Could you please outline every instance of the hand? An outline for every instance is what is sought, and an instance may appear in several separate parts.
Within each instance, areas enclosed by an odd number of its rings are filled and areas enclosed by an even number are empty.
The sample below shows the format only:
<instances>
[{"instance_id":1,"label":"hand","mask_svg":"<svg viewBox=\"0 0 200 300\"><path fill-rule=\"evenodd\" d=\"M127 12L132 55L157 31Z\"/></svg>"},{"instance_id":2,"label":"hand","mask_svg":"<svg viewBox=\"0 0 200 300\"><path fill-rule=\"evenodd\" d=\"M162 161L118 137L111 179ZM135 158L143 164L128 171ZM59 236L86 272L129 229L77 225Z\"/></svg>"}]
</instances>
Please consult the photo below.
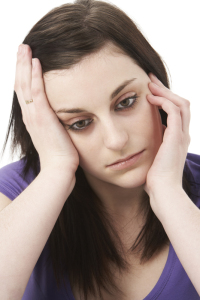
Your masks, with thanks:
<instances>
[{"instance_id":1,"label":"hand","mask_svg":"<svg viewBox=\"0 0 200 300\"><path fill-rule=\"evenodd\" d=\"M190 103L187 99L182 98L175 94L162 84L159 79L150 72L149 76L151 80L149 87L153 95L147 95L147 99L151 104L156 105L164 110L168 114L167 121L167 127L163 124L163 141L155 157L154 161L147 174L146 181L144 189L149 195L156 190L165 188L182 187L182 178L184 166L190 141L189 131L190 115Z\"/></svg>"},{"instance_id":2,"label":"hand","mask_svg":"<svg viewBox=\"0 0 200 300\"><path fill-rule=\"evenodd\" d=\"M35 67L32 66L32 53L31 48L27 45L21 45L25 50L24 54L18 52L16 71L15 84L14 88L22 111L23 121L35 147L39 155L40 159L41 170L44 169L60 168L60 170L66 169L69 172L75 173L79 163L79 158L78 153L68 134L51 107L46 96L42 72L42 68L39 59L35 58ZM33 99L32 103L26 105L25 100Z\"/></svg>"}]
</instances>

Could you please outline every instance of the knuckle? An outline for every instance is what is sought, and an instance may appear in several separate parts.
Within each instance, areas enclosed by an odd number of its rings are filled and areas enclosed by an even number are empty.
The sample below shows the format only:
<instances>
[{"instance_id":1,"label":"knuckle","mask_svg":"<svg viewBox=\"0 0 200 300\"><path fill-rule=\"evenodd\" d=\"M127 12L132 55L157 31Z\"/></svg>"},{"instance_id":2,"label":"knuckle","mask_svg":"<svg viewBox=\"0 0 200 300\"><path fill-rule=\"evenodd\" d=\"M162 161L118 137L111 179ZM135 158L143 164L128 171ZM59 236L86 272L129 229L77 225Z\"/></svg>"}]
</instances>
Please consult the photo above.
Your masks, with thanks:
<instances>
[{"instance_id":1,"label":"knuckle","mask_svg":"<svg viewBox=\"0 0 200 300\"><path fill-rule=\"evenodd\" d=\"M23 80L21 83L21 88L23 91L27 90L28 87L28 83L27 82Z\"/></svg>"},{"instance_id":2,"label":"knuckle","mask_svg":"<svg viewBox=\"0 0 200 300\"><path fill-rule=\"evenodd\" d=\"M184 102L187 107L190 107L190 101L186 99L185 100Z\"/></svg>"},{"instance_id":3,"label":"knuckle","mask_svg":"<svg viewBox=\"0 0 200 300\"><path fill-rule=\"evenodd\" d=\"M40 91L41 92L39 87L37 86L31 88L31 93L33 97L38 97L40 95Z\"/></svg>"},{"instance_id":4,"label":"knuckle","mask_svg":"<svg viewBox=\"0 0 200 300\"><path fill-rule=\"evenodd\" d=\"M180 107L176 106L175 107L175 111L178 115L181 111Z\"/></svg>"}]
</instances>

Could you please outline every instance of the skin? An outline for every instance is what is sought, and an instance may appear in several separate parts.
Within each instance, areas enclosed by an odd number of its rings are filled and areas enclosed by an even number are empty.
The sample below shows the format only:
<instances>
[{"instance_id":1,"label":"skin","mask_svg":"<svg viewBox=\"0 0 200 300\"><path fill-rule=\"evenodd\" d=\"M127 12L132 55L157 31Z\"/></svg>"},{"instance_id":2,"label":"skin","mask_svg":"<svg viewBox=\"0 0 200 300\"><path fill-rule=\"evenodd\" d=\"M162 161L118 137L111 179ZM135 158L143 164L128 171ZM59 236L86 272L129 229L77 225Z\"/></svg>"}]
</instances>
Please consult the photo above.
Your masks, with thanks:
<instances>
[{"instance_id":1,"label":"skin","mask_svg":"<svg viewBox=\"0 0 200 300\"><path fill-rule=\"evenodd\" d=\"M190 141L189 129L190 119L190 102L178 96L167 88L151 73L147 76L132 60L117 49L107 47L95 55L89 56L73 68L64 72L50 73L45 75L46 89L50 103L48 103L45 93L41 66L38 59L34 59L36 67L31 67L31 54L27 45L20 45L20 48L27 48L24 55L18 53L15 88L23 115L23 120L40 155L44 153L42 160L48 168L51 163L51 170L64 155L64 160L59 161L68 162L64 169L70 164L76 166L77 156L80 155L80 163L92 187L110 212L119 218L118 228L121 228L121 238L122 242L130 239L132 244L134 234L140 226L139 221L141 214L136 215L143 200L144 191L148 194L151 207L155 214L161 222L185 270L199 294L200 263L198 252L200 248L199 231L199 209L188 196L182 186L183 171ZM84 137L72 131L68 135L51 108L65 104L72 105L76 102L85 105L90 111L81 116L73 116L73 118L92 118L94 126L84 133ZM134 284L138 289L133 296L131 290L129 299L139 293L136 297L143 298L148 294L159 278L167 259L169 247L166 246L160 262L157 254L146 267L142 266L140 276L136 276L141 282ZM128 169L124 172L112 172L105 164L114 163L106 160L120 154L122 159L131 150L136 149L136 145L146 146L143 156L133 168ZM114 103L108 104L109 95L114 84L128 76L137 76L136 86L129 86L113 99ZM136 105L134 110L116 111L115 106L133 91L138 94L141 101ZM168 114L167 127L161 124L158 108L162 108ZM124 284L120 277L118 283L122 284L125 291L132 285L132 277L122 277L127 280ZM133 266L140 265L140 259L134 257L130 262ZM30 107L25 104L25 100L34 98ZM50 159L45 159L51 145ZM145 291L144 288L144 272L147 277ZM65 120L68 124L77 120L72 120L70 114L70 120ZM58 146L57 135L62 137ZM43 118L44 109L46 109L45 118ZM74 144L68 142L70 137ZM51 134L47 134L47 127ZM38 136L38 124L40 132ZM45 152L45 144L48 148ZM153 272L149 267L153 266Z\"/></svg>"},{"instance_id":2,"label":"skin","mask_svg":"<svg viewBox=\"0 0 200 300\"><path fill-rule=\"evenodd\" d=\"M94 120L89 126L79 131L68 130L69 135L78 152L81 166L89 183L114 219L117 227L123 234L125 243L129 236L128 232L133 236L138 234L141 225L144 221L139 212L145 195L144 186L148 172L163 140L163 131L161 119L158 108L147 101L147 95L152 94L148 86L151 80L147 74L131 58L114 47L107 46L95 54L92 54L85 58L78 64L71 68L63 71L45 73L44 78L45 89L50 105L55 112L62 108L70 109L75 108L82 108L88 111L87 113L56 113L59 119L66 125L71 125L80 120ZM122 170L111 170L106 166L115 162L115 161L144 150L142 157L132 166ZM128 85L110 102L110 96L117 87L126 80L136 78L133 82ZM118 104L127 97L133 97L136 93L138 96L137 101L132 108L116 111L117 108L126 108L131 104L134 98ZM84 127L88 123L78 123L79 127ZM128 228L124 228L128 223Z\"/></svg>"}]
</instances>

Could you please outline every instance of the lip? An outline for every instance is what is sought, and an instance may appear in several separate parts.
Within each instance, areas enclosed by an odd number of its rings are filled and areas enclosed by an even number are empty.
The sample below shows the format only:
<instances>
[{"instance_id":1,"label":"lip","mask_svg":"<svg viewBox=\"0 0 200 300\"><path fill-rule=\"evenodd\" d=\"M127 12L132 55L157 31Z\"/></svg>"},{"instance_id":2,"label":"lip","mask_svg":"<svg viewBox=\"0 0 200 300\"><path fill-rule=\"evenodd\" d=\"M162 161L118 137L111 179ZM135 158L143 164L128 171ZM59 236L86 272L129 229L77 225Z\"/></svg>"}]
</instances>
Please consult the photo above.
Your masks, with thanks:
<instances>
[{"instance_id":1,"label":"lip","mask_svg":"<svg viewBox=\"0 0 200 300\"><path fill-rule=\"evenodd\" d=\"M112 164L107 166L108 167L112 169L119 170L126 168L133 165L135 163L136 163L141 156L144 151L144 150L140 151L140 152L130 155L127 157L123 159L119 160Z\"/></svg>"},{"instance_id":2,"label":"lip","mask_svg":"<svg viewBox=\"0 0 200 300\"><path fill-rule=\"evenodd\" d=\"M112 164L111 164L107 166L111 166L118 163L127 161L129 159L134 156L135 156L143 151L145 150L143 150L134 154L132 154L123 159L120 159L116 161Z\"/></svg>"}]
</instances>

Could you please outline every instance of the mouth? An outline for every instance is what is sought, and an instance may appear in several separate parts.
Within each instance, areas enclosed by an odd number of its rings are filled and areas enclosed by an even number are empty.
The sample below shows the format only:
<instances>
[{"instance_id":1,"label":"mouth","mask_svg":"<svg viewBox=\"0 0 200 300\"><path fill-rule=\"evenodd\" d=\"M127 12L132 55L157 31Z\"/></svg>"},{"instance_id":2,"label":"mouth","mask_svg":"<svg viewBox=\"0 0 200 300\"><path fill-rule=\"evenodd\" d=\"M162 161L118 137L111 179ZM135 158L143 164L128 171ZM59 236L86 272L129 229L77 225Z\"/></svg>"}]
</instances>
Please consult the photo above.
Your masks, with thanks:
<instances>
[{"instance_id":1,"label":"mouth","mask_svg":"<svg viewBox=\"0 0 200 300\"><path fill-rule=\"evenodd\" d=\"M133 161L133 159L138 157L139 159L140 153L141 155L144 150L141 151L134 154L132 154L123 159L118 160L111 164L106 166L107 167L119 166L123 166L124 165L130 161Z\"/></svg>"}]
</instances>

